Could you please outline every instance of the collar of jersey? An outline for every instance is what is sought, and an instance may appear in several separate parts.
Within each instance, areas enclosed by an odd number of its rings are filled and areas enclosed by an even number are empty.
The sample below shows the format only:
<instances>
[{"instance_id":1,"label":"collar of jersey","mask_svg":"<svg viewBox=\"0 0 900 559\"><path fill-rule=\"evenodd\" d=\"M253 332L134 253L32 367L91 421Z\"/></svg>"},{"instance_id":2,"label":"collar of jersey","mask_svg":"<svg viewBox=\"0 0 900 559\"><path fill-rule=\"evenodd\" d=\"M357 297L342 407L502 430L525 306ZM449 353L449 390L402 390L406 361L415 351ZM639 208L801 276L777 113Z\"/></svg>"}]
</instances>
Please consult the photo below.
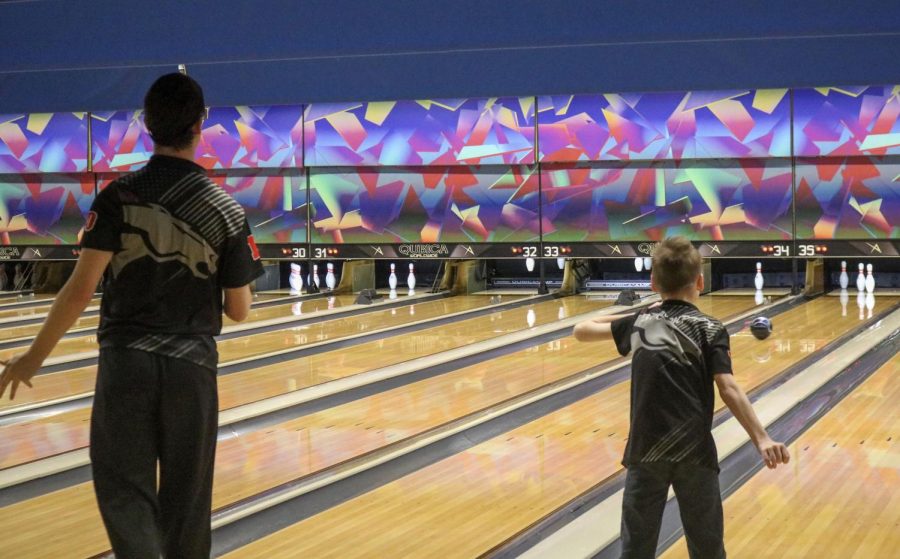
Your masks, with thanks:
<instances>
[{"instance_id":1,"label":"collar of jersey","mask_svg":"<svg viewBox=\"0 0 900 559\"><path fill-rule=\"evenodd\" d=\"M155 154L151 156L149 164L182 169L189 171L204 172L204 168L196 163L186 159L163 155Z\"/></svg>"}]
</instances>

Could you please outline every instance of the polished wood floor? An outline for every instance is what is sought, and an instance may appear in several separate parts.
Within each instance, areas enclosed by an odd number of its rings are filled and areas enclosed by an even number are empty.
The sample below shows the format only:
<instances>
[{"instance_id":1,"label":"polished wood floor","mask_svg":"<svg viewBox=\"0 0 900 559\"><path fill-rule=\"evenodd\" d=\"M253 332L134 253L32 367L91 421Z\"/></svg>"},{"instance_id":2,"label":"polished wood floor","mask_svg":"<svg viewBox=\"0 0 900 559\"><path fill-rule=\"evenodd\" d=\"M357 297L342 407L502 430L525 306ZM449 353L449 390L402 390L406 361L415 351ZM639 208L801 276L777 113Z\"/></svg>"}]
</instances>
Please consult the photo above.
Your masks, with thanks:
<instances>
[{"instance_id":1,"label":"polished wood floor","mask_svg":"<svg viewBox=\"0 0 900 559\"><path fill-rule=\"evenodd\" d=\"M490 304L491 298L482 296L450 298L416 304L419 310L411 315L408 310L394 314L389 309L355 317L334 320L298 328L220 342L220 353L234 357L248 356L259 350L258 344L269 344L270 348L279 349L353 334L360 330L375 329L402 324L414 320L477 308ZM28 462L86 446L90 408L82 408L41 419L0 427L0 469ZM223 377L219 379L221 393L229 397L220 397L220 409L226 409L258 399L258 393L242 385L243 381ZM464 332L479 321L471 319L457 329L453 324L442 327L447 336ZM95 366L76 370L73 374L85 382L92 382L96 374ZM66 373L40 376L34 384L37 388L43 388L45 377L63 377ZM289 369L291 361L265 368L269 370ZM282 385L285 392L300 388L298 383ZM333 359L335 353L353 352L356 348L345 348L329 354ZM553 308L557 313L561 303L542 303ZM313 365L327 367L328 359L324 358ZM432 335L441 328L424 330L422 335ZM397 354L385 353L381 356L386 359L397 358ZM258 370L248 372L255 377L264 378ZM237 352L245 346L247 351L243 356ZM62 385L63 390L71 390L72 385ZM512 321L517 327L521 321ZM56 392L57 397L66 393ZM553 313L545 312L547 318ZM410 357L401 355L405 360Z\"/></svg>"},{"instance_id":2,"label":"polished wood floor","mask_svg":"<svg viewBox=\"0 0 900 559\"><path fill-rule=\"evenodd\" d=\"M222 441L217 457L218 468L215 497L217 507L298 476L298 452L309 471L335 463L349 451L361 452L366 449L335 448L334 443L353 444L351 438L323 439L322 447L317 446L321 433L338 432L335 424L347 425L344 408L329 417L317 414L302 431L280 429L271 436L272 429L235 440ZM90 483L84 483L0 510L0 524L44 516L41 530L0 540L0 558L9 550L15 549L29 558L34 545L39 546L40 553L88 556L104 551L108 546L96 509ZM444 343L456 346L528 327L528 308L519 308L439 328L428 334L417 333L418 340L382 340L388 349L379 352L365 351L353 366L360 368L412 358L416 355L440 351ZM610 301L590 301L580 296L532 305L537 325L608 306ZM393 440L389 422L400 417L385 399L367 411L384 427L373 431L366 442L367 448ZM419 407L420 419L433 425L441 416L428 410L432 407L448 407L453 403L434 398L426 390L422 395L392 396L395 402L426 396L430 400ZM40 535L42 530L60 537L55 547ZM235 391L253 389L256 380L235 384ZM477 387L477 382L462 380L461 386ZM293 443L287 446L288 435ZM227 375L223 380L239 375ZM60 434L60 440L69 435Z\"/></svg>"},{"instance_id":3,"label":"polished wood floor","mask_svg":"<svg viewBox=\"0 0 900 559\"><path fill-rule=\"evenodd\" d=\"M47 300L49 304L40 304L32 306L7 309L0 307L0 326L5 323L15 320L20 320L46 316L50 309L52 296L46 299L41 299L41 301ZM95 297L90 302L86 310L97 310L100 301L99 297Z\"/></svg>"},{"instance_id":4,"label":"polished wood floor","mask_svg":"<svg viewBox=\"0 0 900 559\"><path fill-rule=\"evenodd\" d=\"M630 384L625 382L333 508L236 551L229 557L475 557L487 552L604 479L618 472L628 428L628 403ZM823 297L775 318L775 335L761 342L744 333L734 336L732 345L737 379L750 390L859 323L856 317L841 317L838 301ZM875 312L893 303L896 299L879 300Z\"/></svg>"},{"instance_id":5,"label":"polished wood floor","mask_svg":"<svg viewBox=\"0 0 900 559\"><path fill-rule=\"evenodd\" d=\"M495 360L387 393L329 410L234 440L221 441L218 453L215 506L221 506L414 434L581 370L592 364L615 358L612 348L598 354L596 347L574 344L570 338L524 350L505 358L499 363ZM550 321L559 318L560 313L577 312L584 301L578 297L540 305L555 306L547 313L538 308L536 321ZM88 483L59 493L58 497L71 504L85 498L83 514L97 522ZM745 309L752 304L747 297L730 301L726 299L704 300L707 310L726 316ZM525 326L527 309L517 309L493 321L482 319L494 331L504 322ZM523 365L540 358L542 372L522 377ZM46 445L54 444L47 437L26 438L26 453L40 439ZM94 530L82 535L80 528L72 537L95 541L97 534ZM54 506L41 499L32 501L37 507ZM610 304L598 301L588 308ZM66 435L60 432L55 440L65 440Z\"/></svg>"},{"instance_id":6,"label":"polished wood floor","mask_svg":"<svg viewBox=\"0 0 900 559\"><path fill-rule=\"evenodd\" d=\"M266 320L296 316L335 309L354 304L355 297L348 295L325 298L318 298L306 301L299 301L259 308L252 308L244 324ZM58 357L96 350L96 334L91 330L83 335L64 339L54 348L51 357ZM7 327L0 330L0 341L15 339L30 336L35 336L41 328L41 323L32 325ZM72 329L96 328L99 323L99 316L80 317ZM6 350L0 350L0 359L5 359L14 354L22 351L20 347ZM223 317L223 325L227 327L236 324L227 317Z\"/></svg>"},{"instance_id":7,"label":"polished wood floor","mask_svg":"<svg viewBox=\"0 0 900 559\"><path fill-rule=\"evenodd\" d=\"M791 445L792 462L782 470L759 472L724 502L727 554L736 557L792 557L865 559L897 557L900 553L900 382L900 356L895 356ZM688 557L683 538L662 556L667 559Z\"/></svg>"}]
</instances>

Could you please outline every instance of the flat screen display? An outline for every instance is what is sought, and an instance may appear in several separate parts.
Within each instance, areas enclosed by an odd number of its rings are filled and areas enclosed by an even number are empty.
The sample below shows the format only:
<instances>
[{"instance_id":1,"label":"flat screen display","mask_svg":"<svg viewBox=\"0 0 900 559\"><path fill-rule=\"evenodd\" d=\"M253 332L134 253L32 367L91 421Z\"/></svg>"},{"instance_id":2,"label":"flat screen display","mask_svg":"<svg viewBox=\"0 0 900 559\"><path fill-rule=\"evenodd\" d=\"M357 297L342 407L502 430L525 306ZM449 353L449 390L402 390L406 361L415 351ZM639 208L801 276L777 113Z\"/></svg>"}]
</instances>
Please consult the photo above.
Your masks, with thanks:
<instances>
[{"instance_id":1,"label":"flat screen display","mask_svg":"<svg viewBox=\"0 0 900 559\"><path fill-rule=\"evenodd\" d=\"M875 156L900 155L900 85L883 86L832 87L801 89L794 90L794 127L795 155L806 157L829 156L843 157L859 155Z\"/></svg>"},{"instance_id":2,"label":"flat screen display","mask_svg":"<svg viewBox=\"0 0 900 559\"><path fill-rule=\"evenodd\" d=\"M420 168L310 169L311 243L400 243L477 242L490 243L532 241L539 239L538 207L538 178L531 167L524 166L483 168L456 166Z\"/></svg>"},{"instance_id":3,"label":"flat screen display","mask_svg":"<svg viewBox=\"0 0 900 559\"><path fill-rule=\"evenodd\" d=\"M313 103L305 109L305 161L308 166L418 166L509 164L529 164L534 162L534 97L515 98L457 99L356 103Z\"/></svg>"},{"instance_id":4,"label":"flat screen display","mask_svg":"<svg viewBox=\"0 0 900 559\"><path fill-rule=\"evenodd\" d=\"M797 237L803 239L843 239L854 240L877 239L900 239L900 158L887 156L883 157L860 157L799 159L796 168L797 178L796 205L797 227Z\"/></svg>"},{"instance_id":5,"label":"flat screen display","mask_svg":"<svg viewBox=\"0 0 900 559\"><path fill-rule=\"evenodd\" d=\"M788 160L718 160L706 162L649 162L606 165L587 164L549 165L543 167L541 182L543 204L544 240L548 242L659 241L668 236L682 235L694 240L740 241L745 240L779 240L791 238L791 200L792 196L791 167Z\"/></svg>"},{"instance_id":6,"label":"flat screen display","mask_svg":"<svg viewBox=\"0 0 900 559\"><path fill-rule=\"evenodd\" d=\"M790 99L787 89L754 90L550 96L538 98L539 158L543 162L606 161L786 157L790 156Z\"/></svg>"},{"instance_id":7,"label":"flat screen display","mask_svg":"<svg viewBox=\"0 0 900 559\"><path fill-rule=\"evenodd\" d=\"M74 245L78 244L87 214L94 199L94 177L90 174L47 174L0 175L0 244L5 245Z\"/></svg>"},{"instance_id":8,"label":"flat screen display","mask_svg":"<svg viewBox=\"0 0 900 559\"><path fill-rule=\"evenodd\" d=\"M81 172L87 170L88 148L88 132L87 113L35 113L31 114L10 114L0 115L0 173L60 173Z\"/></svg>"}]
</instances>

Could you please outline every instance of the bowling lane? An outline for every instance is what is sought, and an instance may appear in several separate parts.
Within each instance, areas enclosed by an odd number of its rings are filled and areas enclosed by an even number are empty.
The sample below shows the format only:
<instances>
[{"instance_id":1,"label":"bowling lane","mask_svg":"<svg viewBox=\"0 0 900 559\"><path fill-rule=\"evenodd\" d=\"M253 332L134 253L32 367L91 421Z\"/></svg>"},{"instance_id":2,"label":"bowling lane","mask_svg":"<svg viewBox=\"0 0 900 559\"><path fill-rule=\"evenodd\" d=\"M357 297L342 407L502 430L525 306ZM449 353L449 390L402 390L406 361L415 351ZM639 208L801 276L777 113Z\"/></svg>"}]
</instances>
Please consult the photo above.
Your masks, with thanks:
<instances>
[{"instance_id":1,"label":"bowling lane","mask_svg":"<svg viewBox=\"0 0 900 559\"><path fill-rule=\"evenodd\" d=\"M6 305L14 303L20 303L27 300L36 303L38 303L42 301L51 300L55 297L55 294L35 294L31 299L20 298L20 295L7 295L0 297L0 308L2 308Z\"/></svg>"},{"instance_id":2,"label":"bowling lane","mask_svg":"<svg viewBox=\"0 0 900 559\"><path fill-rule=\"evenodd\" d=\"M341 295L328 298L318 298L305 301L298 301L261 308L252 308L246 321L241 324L286 317L297 316L297 313L308 314L330 310L354 304L355 296L351 295ZM53 350L50 357L56 357L96 350L96 340L95 333L92 329L83 335L63 339ZM3 328L0 332L0 341L35 336L43 324L33 324L19 327ZM99 316L80 317L70 330L89 328L96 328L99 323ZM0 350L0 359L5 359L10 355L22 352L19 347L6 350ZM234 326L236 323L223 315L223 327Z\"/></svg>"},{"instance_id":3,"label":"bowling lane","mask_svg":"<svg viewBox=\"0 0 900 559\"><path fill-rule=\"evenodd\" d=\"M41 523L29 527L30 534L19 534L7 539L0 538L0 558L8 551L16 549L19 557L68 556L91 556L109 548L97 513L90 483L84 483L0 509L0 522L15 524L26 519L42 518ZM384 340L381 352L370 348L359 353L354 369L360 371L411 358L416 353L433 353L528 327L527 314L528 306L435 329L430 336L411 336L402 340ZM530 307L535 311L535 325L546 324L565 317L595 310L611 305L611 301L592 301L580 296L534 304ZM243 474L257 479L266 477L264 469L284 459L279 448L264 444L261 456L249 462L251 469ZM241 386L245 392L252 390L257 380L256 376L234 383L229 396L233 401L240 397ZM255 372L250 371L220 377L220 392L223 381ZM317 365L306 364L303 370L313 370L317 367L331 367L330 363L325 360ZM229 407L228 399L220 397L220 406ZM290 378L281 380L279 386L289 386ZM317 375L308 375L297 382L306 382ZM345 363L339 368L346 372L349 366ZM42 509L39 513L30 507Z\"/></svg>"},{"instance_id":4,"label":"bowling lane","mask_svg":"<svg viewBox=\"0 0 900 559\"><path fill-rule=\"evenodd\" d=\"M366 557L383 556L472 557L484 554L618 471L628 429L630 383L624 382L347 502L262 539L227 556L232 557ZM767 340L762 342L743 334L734 336L732 347L736 375L745 389L750 389L805 357L810 352L859 324L856 318L841 318L840 309L831 298L821 298L775 317L776 332ZM876 311L888 307L897 299L879 301Z\"/></svg>"},{"instance_id":5,"label":"bowling lane","mask_svg":"<svg viewBox=\"0 0 900 559\"><path fill-rule=\"evenodd\" d=\"M725 501L726 550L735 557L770 557L775 549L780 557L849 557L867 558L896 556L900 541L900 448L897 441L900 416L900 356L895 356L790 445L791 463L774 471L764 470L759 472ZM688 557L683 538L662 556L667 559Z\"/></svg>"},{"instance_id":6,"label":"bowling lane","mask_svg":"<svg viewBox=\"0 0 900 559\"><path fill-rule=\"evenodd\" d=\"M14 323L15 320L22 320L32 318L45 318L52 305L52 300L45 304L33 306L8 309L4 309L0 306L0 327L7 323ZM93 311L99 309L100 297L94 297L87 306L86 311Z\"/></svg>"},{"instance_id":7,"label":"bowling lane","mask_svg":"<svg viewBox=\"0 0 900 559\"><path fill-rule=\"evenodd\" d=\"M440 327L427 329L401 337L414 336L412 349L402 350L407 343L398 337L326 353L316 356L294 360L219 378L220 409L228 409L260 399L260 394L271 396L305 387L303 381L316 383L318 376L301 374L300 380L291 372L298 362L304 371L329 368L341 360L341 355L348 352L359 353L354 366L344 364L344 374L360 373L371 369L396 363L403 360L456 347L509 332L527 328L527 307L495 313L487 318L486 324L478 323L485 318L472 319ZM87 446L89 409L82 408L41 419L0 427L0 469ZM536 324L545 324L557 319L563 310L565 317L609 305L608 301L594 302L579 297L540 303L534 306ZM377 352L382 342L398 347L396 351L390 348ZM490 297L474 296L467 299L490 303ZM451 309L454 298L445 300ZM410 356L409 351L419 352ZM401 313L408 318L409 313ZM435 304L424 303L430 307Z\"/></svg>"},{"instance_id":8,"label":"bowling lane","mask_svg":"<svg viewBox=\"0 0 900 559\"><path fill-rule=\"evenodd\" d=\"M277 350L337 339L353 335L464 311L477 309L492 304L489 296L459 296L416 303L407 307L379 310L376 306L366 313L264 333L239 337L218 342L221 362L250 357ZM0 401L0 409L60 398L70 395L92 391L96 370L92 367L39 376L35 384L35 389L22 391L14 403L8 400ZM96 351L96 334L62 340L50 357L56 357ZM312 313L327 309L328 302L323 298L306 301L302 310ZM0 360L21 352L22 348L0 350ZM294 304L276 306L283 314L291 315ZM494 301L507 302L521 298L514 296L495 297ZM351 297L342 297L342 304L352 303ZM60 375L71 380L59 382ZM48 386L43 386L46 379L51 379Z\"/></svg>"}]
</instances>

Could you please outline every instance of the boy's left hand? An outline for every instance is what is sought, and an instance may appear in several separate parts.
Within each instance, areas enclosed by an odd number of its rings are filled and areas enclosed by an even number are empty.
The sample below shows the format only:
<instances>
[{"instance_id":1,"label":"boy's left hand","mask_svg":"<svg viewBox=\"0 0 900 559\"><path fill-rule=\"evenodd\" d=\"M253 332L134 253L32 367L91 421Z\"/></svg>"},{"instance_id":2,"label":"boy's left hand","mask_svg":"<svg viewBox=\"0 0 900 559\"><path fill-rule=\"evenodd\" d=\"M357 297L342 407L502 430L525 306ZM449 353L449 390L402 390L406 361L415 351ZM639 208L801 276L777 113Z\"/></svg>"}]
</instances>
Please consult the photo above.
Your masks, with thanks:
<instances>
[{"instance_id":1,"label":"boy's left hand","mask_svg":"<svg viewBox=\"0 0 900 559\"><path fill-rule=\"evenodd\" d=\"M40 363L34 363L27 356L27 354L15 355L7 361L0 361L5 367L0 377L0 399L5 393L7 386L11 385L10 400L14 399L20 383L24 384L30 388L32 387L30 380L37 372L40 367Z\"/></svg>"}]
</instances>

